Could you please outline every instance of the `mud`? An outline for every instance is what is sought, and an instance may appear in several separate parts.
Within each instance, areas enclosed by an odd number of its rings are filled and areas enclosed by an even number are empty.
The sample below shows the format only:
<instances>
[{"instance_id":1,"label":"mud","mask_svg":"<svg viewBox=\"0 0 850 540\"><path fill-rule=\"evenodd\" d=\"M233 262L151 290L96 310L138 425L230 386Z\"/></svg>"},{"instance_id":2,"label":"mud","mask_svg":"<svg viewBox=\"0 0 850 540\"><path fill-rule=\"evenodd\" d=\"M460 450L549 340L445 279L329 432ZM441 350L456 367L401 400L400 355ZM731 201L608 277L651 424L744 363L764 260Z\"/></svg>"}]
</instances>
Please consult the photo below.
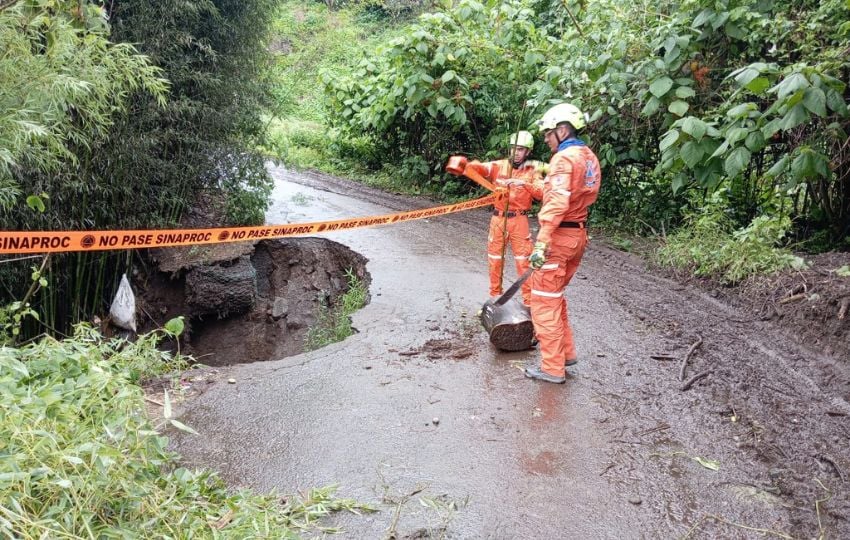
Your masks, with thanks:
<instances>
[{"instance_id":1,"label":"mud","mask_svg":"<svg viewBox=\"0 0 850 540\"><path fill-rule=\"evenodd\" d=\"M567 293L580 361L562 386L525 380L522 365L539 360L536 352L497 352L474 316L486 295L486 212L481 211L392 227L343 232L332 238L369 257L373 302L353 317L360 333L337 345L282 360L222 368L221 377L237 383L215 382L179 410L181 420L203 433L199 438L175 432L173 443L189 464L213 466L233 485L289 492L315 485L340 484L340 494L374 504L381 512L365 516L339 515L328 524L342 526L349 538L672 538L850 537L850 497L846 482L850 465L850 410L846 359L810 348L784 326L698 289L655 274L638 258L606 247L595 237ZM272 169L280 181L269 220L277 222L371 214L427 205L427 201L394 196L319 174L303 175ZM283 201L299 192L313 197L311 204L296 209Z\"/></svg>"},{"instance_id":2,"label":"mud","mask_svg":"<svg viewBox=\"0 0 850 540\"><path fill-rule=\"evenodd\" d=\"M802 270L787 270L778 275L752 279L735 288L719 287L709 283L701 284L719 297L742 308L762 320L769 320L786 329L795 340L840 362L850 363L850 277L841 275L835 271L850 264L850 253L830 253L817 255L804 255L809 266Z\"/></svg>"},{"instance_id":3,"label":"mud","mask_svg":"<svg viewBox=\"0 0 850 540\"><path fill-rule=\"evenodd\" d=\"M783 328L716 300L715 295L646 274L646 263L629 255L602 248L592 260L596 271L609 278L608 290L614 299L667 342L659 357L674 357L674 362L656 360L625 371L631 378L630 393L641 395L639 409L654 412L631 429L616 434L626 449L648 444L642 430L653 429L652 422L669 424L670 428L653 432L650 443L670 454L682 449L669 440L697 441L716 452L715 457L734 464L733 474L715 486L753 503L784 508L789 520L787 532L797 537L816 536L820 529L817 521L830 520L829 532L844 531L836 537L849 534L850 500L845 480L850 461L850 404L850 366L845 358L835 358L805 347L805 340ZM685 393L679 376L681 361L699 339L704 343L691 355L685 378L709 372ZM680 508L675 513L705 520L701 529L712 530L723 522ZM682 457L659 458L671 466ZM721 440L706 440L721 435Z\"/></svg>"},{"instance_id":4,"label":"mud","mask_svg":"<svg viewBox=\"0 0 850 540\"><path fill-rule=\"evenodd\" d=\"M389 348L388 352L397 352L400 357L423 357L433 361L436 360L453 359L458 360L469 358L475 354L475 350L469 343L469 337L464 337L454 332L448 331L449 337L443 338L432 338L427 340L422 346L413 348L403 351L398 351Z\"/></svg>"},{"instance_id":5,"label":"mud","mask_svg":"<svg viewBox=\"0 0 850 540\"><path fill-rule=\"evenodd\" d=\"M343 245L323 238L296 239L265 240L223 253L204 257L203 261L193 258L171 256L163 261L164 266L175 273L155 272L143 287L144 312L160 314L162 322L180 314L188 317L188 332L182 344L182 351L193 356L199 362L213 367L282 358L304 352L307 332L316 322L319 305L333 306L348 287L346 272L350 272L368 287L371 279L366 269L366 259Z\"/></svg>"}]
</instances>

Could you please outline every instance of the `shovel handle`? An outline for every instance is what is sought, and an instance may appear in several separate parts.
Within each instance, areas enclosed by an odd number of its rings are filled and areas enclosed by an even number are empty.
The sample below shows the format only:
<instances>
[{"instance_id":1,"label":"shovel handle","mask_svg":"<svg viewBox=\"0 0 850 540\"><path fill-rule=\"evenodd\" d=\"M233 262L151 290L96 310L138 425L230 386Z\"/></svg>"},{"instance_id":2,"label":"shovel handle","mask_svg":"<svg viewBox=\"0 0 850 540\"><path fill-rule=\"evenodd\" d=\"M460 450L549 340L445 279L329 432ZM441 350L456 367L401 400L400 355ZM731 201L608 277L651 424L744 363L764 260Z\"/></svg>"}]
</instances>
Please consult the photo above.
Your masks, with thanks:
<instances>
[{"instance_id":1,"label":"shovel handle","mask_svg":"<svg viewBox=\"0 0 850 540\"><path fill-rule=\"evenodd\" d=\"M466 167L463 172L463 175L469 178L490 191L496 192L496 186L488 180L486 179L472 167Z\"/></svg>"}]
</instances>

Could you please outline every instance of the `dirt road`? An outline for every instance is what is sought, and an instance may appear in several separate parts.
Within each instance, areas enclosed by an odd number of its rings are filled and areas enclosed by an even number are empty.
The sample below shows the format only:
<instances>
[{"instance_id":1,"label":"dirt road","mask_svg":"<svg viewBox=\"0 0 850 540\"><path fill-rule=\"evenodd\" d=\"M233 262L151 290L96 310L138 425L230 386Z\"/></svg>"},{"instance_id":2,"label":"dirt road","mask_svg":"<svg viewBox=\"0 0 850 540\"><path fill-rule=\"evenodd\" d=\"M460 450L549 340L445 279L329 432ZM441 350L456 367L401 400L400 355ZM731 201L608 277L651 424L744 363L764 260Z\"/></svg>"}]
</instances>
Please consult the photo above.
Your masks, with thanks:
<instances>
[{"instance_id":1,"label":"dirt road","mask_svg":"<svg viewBox=\"0 0 850 540\"><path fill-rule=\"evenodd\" d=\"M200 436L174 434L174 446L189 463L216 468L231 485L286 492L338 483L339 494L375 505L381 511L368 515L336 515L330 524L342 526L344 538L675 538L850 537L850 426L848 363L825 359L796 345L782 332L686 286L648 274L641 261L594 241L567 294L581 361L563 386L525 380L521 364L537 359L536 352L505 354L492 350L474 315L486 296L486 212L479 211L394 226L337 233L327 236L365 255L372 278L371 303L353 317L359 333L340 343L294 358L228 367L222 379L182 407L181 420L201 432ZM382 193L338 179L272 169L278 183L269 223L384 213L429 203ZM708 372L685 391L680 377L681 360L698 341L685 369L684 380Z\"/></svg>"}]
</instances>

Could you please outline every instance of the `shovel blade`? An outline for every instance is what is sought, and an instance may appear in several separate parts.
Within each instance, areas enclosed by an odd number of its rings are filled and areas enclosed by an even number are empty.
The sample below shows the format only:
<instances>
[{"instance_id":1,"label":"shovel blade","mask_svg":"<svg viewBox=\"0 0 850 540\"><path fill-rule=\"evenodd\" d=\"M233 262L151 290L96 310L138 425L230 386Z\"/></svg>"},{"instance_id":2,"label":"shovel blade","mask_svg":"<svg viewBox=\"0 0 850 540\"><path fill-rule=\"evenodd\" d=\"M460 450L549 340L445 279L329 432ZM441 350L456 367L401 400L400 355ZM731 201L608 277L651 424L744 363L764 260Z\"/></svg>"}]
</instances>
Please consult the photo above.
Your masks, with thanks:
<instances>
[{"instance_id":1,"label":"shovel blade","mask_svg":"<svg viewBox=\"0 0 850 540\"><path fill-rule=\"evenodd\" d=\"M533 268L529 268L498 298L493 303L498 306L504 305L511 299L533 272Z\"/></svg>"}]
</instances>

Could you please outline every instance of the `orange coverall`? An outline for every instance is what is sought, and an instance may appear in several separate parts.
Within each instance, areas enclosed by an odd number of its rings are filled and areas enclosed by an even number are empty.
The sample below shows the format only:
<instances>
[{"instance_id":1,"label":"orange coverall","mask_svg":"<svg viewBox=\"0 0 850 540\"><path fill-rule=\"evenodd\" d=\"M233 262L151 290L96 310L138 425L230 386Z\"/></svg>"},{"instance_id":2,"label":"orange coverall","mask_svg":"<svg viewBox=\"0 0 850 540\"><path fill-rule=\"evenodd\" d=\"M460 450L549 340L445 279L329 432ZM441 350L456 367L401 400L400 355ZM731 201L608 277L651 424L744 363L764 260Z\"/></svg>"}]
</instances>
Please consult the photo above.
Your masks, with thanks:
<instances>
[{"instance_id":1,"label":"orange coverall","mask_svg":"<svg viewBox=\"0 0 850 540\"><path fill-rule=\"evenodd\" d=\"M543 202L538 217L540 228L536 242L545 242L548 246L548 254L542 267L531 275L531 314L542 357L541 370L556 377L565 377L565 363L577 357L567 311L567 303L564 292L579 265L587 243L586 224L589 206L596 201L601 182L600 164L596 156L585 144L572 144L554 154L551 158L549 172L543 182Z\"/></svg>"},{"instance_id":2,"label":"orange coverall","mask_svg":"<svg viewBox=\"0 0 850 540\"><path fill-rule=\"evenodd\" d=\"M542 199L541 173L539 172L540 162L528 160L518 167L514 168L508 159L484 163L473 161L467 164L481 175L501 187L508 187L507 210L507 237L512 250L518 275L524 273L529 267L528 258L533 248L527 215L530 211L534 199ZM503 203L494 207L489 230L487 250L490 285L489 292L490 296L502 295L501 279L505 238L504 232L505 216L505 208ZM522 297L527 306L530 302L531 285L527 279L522 288Z\"/></svg>"}]
</instances>

